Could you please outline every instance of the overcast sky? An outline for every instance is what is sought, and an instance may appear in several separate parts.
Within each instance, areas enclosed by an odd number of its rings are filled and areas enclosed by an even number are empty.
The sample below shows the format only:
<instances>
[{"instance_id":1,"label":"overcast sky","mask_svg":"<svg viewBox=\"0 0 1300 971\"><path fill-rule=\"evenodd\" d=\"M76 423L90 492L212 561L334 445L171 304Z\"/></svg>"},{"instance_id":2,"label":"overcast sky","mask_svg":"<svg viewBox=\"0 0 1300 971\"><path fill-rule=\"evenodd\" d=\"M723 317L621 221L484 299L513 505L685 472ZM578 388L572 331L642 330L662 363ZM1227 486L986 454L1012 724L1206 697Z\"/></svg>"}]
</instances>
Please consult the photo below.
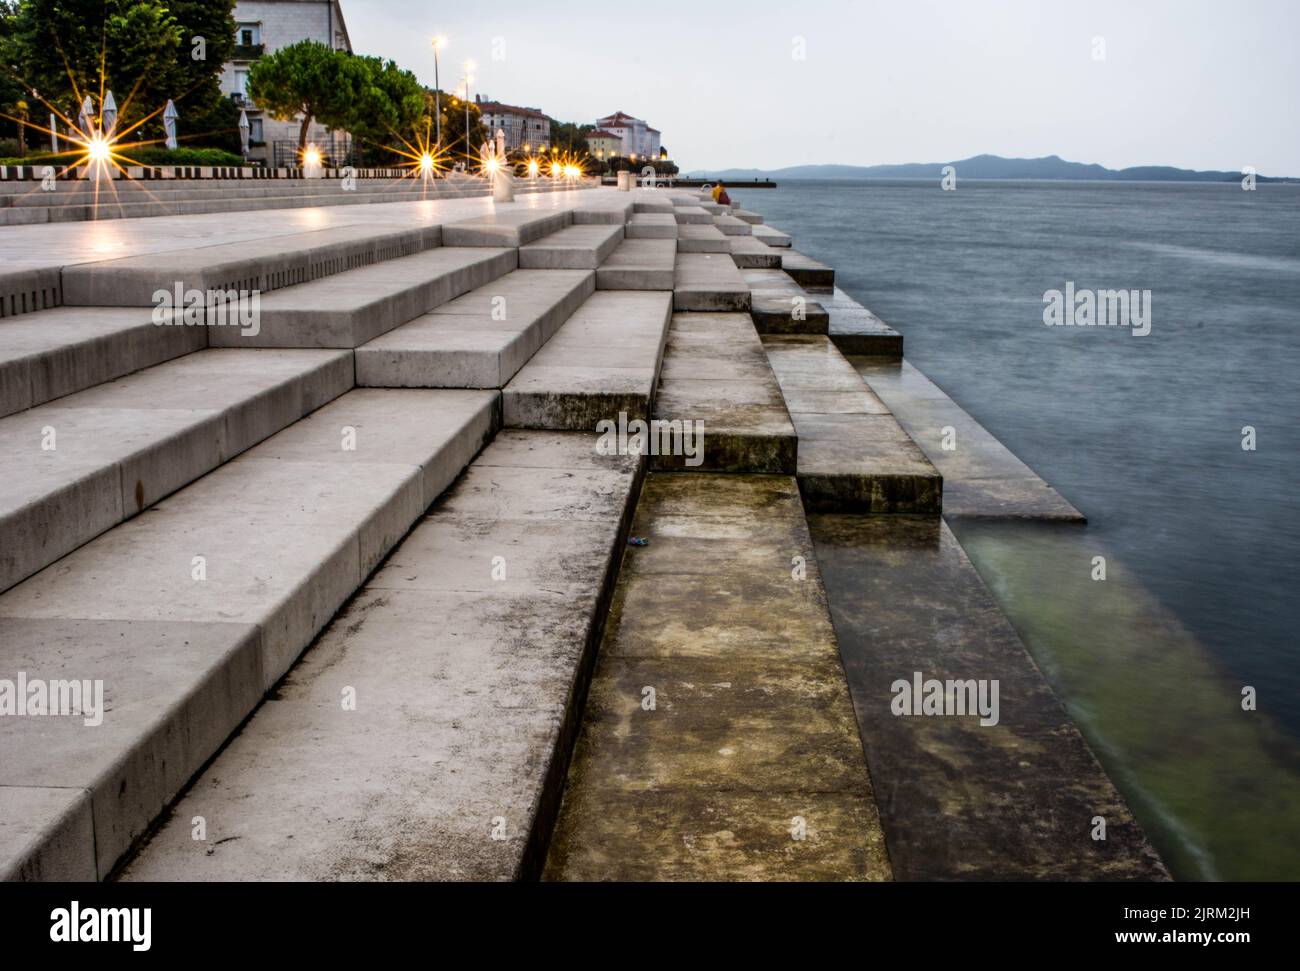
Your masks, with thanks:
<instances>
[{"instance_id":1,"label":"overcast sky","mask_svg":"<svg viewBox=\"0 0 1300 971\"><path fill-rule=\"evenodd\" d=\"M682 168L777 167L807 163L863 164L948 161L982 153L1019 157L1050 155L1114 168L1150 163L1236 171L1249 164L1263 174L1300 176L1300 0L818 0L720 0L699 6L644 2L602 5L580 12L564 3L402 2L398 0L340 0L355 51L391 58L432 85L434 69L428 39L441 32L450 42L441 57L441 85L453 89L467 57L476 63L474 90L504 102L534 106L561 120L586 122L621 109L663 131L663 142Z\"/></svg>"}]
</instances>

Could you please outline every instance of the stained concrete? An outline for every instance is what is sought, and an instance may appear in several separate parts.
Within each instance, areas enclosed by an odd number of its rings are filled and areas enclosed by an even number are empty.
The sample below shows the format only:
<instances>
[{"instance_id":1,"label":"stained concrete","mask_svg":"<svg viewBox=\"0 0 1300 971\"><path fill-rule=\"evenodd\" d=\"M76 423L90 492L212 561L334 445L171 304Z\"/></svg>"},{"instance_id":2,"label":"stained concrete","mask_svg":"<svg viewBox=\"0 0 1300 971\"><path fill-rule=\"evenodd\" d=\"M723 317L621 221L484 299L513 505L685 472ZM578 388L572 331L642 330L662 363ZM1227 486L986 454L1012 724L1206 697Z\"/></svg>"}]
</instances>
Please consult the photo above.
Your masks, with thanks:
<instances>
[{"instance_id":1,"label":"stained concrete","mask_svg":"<svg viewBox=\"0 0 1300 971\"><path fill-rule=\"evenodd\" d=\"M742 268L742 276L751 290L751 315L760 333L786 334L827 334L830 318L820 302L779 269L779 262L776 268ZM776 255L779 261L779 253L768 246L767 251ZM743 237L736 237L734 241L754 241Z\"/></svg>"},{"instance_id":2,"label":"stained concrete","mask_svg":"<svg viewBox=\"0 0 1300 971\"><path fill-rule=\"evenodd\" d=\"M2 640L26 659L39 644L66 643L56 660L62 671L109 671L120 703L101 729L48 737L60 765L75 766L94 782L96 872L104 876L185 778L187 769L149 754L159 745L185 744L191 772L238 725L241 699L271 687L352 592L471 458L496 427L498 400L493 392L360 390L341 397L155 506L153 510L113 529L0 596L0 619L33 622L30 635ZM24 783L51 764L52 747L4 719L0 765L11 775L32 768ZM238 658L237 667L221 666L210 677L197 656L183 652L201 648L186 625L209 625L214 639L205 656ZM150 653L145 632L165 631L178 647L157 646L153 680L131 673ZM190 711L203 729L182 727ZM257 633L256 649L239 648L251 635ZM196 576L194 556L203 556L204 573ZM355 431L354 449L345 448L349 430ZM121 622L116 633L104 623Z\"/></svg>"},{"instance_id":3,"label":"stained concrete","mask_svg":"<svg viewBox=\"0 0 1300 971\"><path fill-rule=\"evenodd\" d=\"M520 270L513 271L361 346L355 353L357 385L372 387L447 387L502 388L595 290L595 273L588 270Z\"/></svg>"},{"instance_id":4,"label":"stained concrete","mask_svg":"<svg viewBox=\"0 0 1300 971\"><path fill-rule=\"evenodd\" d=\"M675 260L673 290L673 309L680 311L748 311L750 304L750 290L728 254L719 253L678 253Z\"/></svg>"},{"instance_id":5,"label":"stained concrete","mask_svg":"<svg viewBox=\"0 0 1300 971\"><path fill-rule=\"evenodd\" d=\"M626 238L631 239L677 239L679 225L670 210L666 212L646 212L633 215L626 227Z\"/></svg>"},{"instance_id":6,"label":"stained concrete","mask_svg":"<svg viewBox=\"0 0 1300 971\"><path fill-rule=\"evenodd\" d=\"M801 490L809 509L823 511L938 513L942 506L943 478L912 439L873 395L865 395L856 371L825 336L763 335L763 343L785 398L799 438L798 475ZM851 392L850 397L826 397L827 392ZM808 390L818 395L800 395Z\"/></svg>"},{"instance_id":7,"label":"stained concrete","mask_svg":"<svg viewBox=\"0 0 1300 971\"><path fill-rule=\"evenodd\" d=\"M632 530L650 545L629 548L618 583L544 876L552 880L878 880L890 878L890 868L796 485L789 477L652 473L646 481ZM802 580L792 576L792 557L808 562Z\"/></svg>"},{"instance_id":8,"label":"stained concrete","mask_svg":"<svg viewBox=\"0 0 1300 971\"><path fill-rule=\"evenodd\" d=\"M719 313L677 313L673 314L653 417L665 422L703 423L703 443L695 442L696 456L666 453L651 458L652 468L700 471L794 474L797 440L781 392L754 327L747 315Z\"/></svg>"},{"instance_id":9,"label":"stained concrete","mask_svg":"<svg viewBox=\"0 0 1300 971\"><path fill-rule=\"evenodd\" d=\"M871 358L855 357L849 359L864 381L877 394L944 477L944 516L990 519L1040 519L1085 523L1086 517L911 364ZM951 429L952 449L944 449L945 429Z\"/></svg>"},{"instance_id":10,"label":"stained concrete","mask_svg":"<svg viewBox=\"0 0 1300 971\"><path fill-rule=\"evenodd\" d=\"M572 223L572 214L567 211L549 211L522 202L499 205L492 213L467 220L445 224L443 228L443 242L445 246L519 247L561 230Z\"/></svg>"},{"instance_id":11,"label":"stained concrete","mask_svg":"<svg viewBox=\"0 0 1300 971\"><path fill-rule=\"evenodd\" d=\"M677 226L677 252L682 253L726 253L730 251L727 238L715 227L696 224L683 223Z\"/></svg>"},{"instance_id":12,"label":"stained concrete","mask_svg":"<svg viewBox=\"0 0 1300 971\"><path fill-rule=\"evenodd\" d=\"M1169 876L1118 791L1109 780L946 525L938 517L814 515L809 520L876 793L895 876L905 880L1165 880ZM919 670L925 679L999 681L999 723L982 727L978 715L894 715L894 681L910 682ZM1106 839L1092 839L1096 816L1106 820Z\"/></svg>"},{"instance_id":13,"label":"stained concrete","mask_svg":"<svg viewBox=\"0 0 1300 971\"><path fill-rule=\"evenodd\" d=\"M253 347L321 347L354 348L454 298L518 268L518 249L483 247L440 247L426 252L335 275L267 295L260 300L260 331L253 335L236 326L208 327L210 346Z\"/></svg>"},{"instance_id":14,"label":"stained concrete","mask_svg":"<svg viewBox=\"0 0 1300 971\"><path fill-rule=\"evenodd\" d=\"M504 431L391 555L176 807L175 812L123 872L127 880L507 880L536 875L554 814L589 670L632 505L639 463L627 457L596 455L594 435ZM191 840L189 820L199 814L208 821L207 841ZM355 691L356 710L344 710L340 699L347 688Z\"/></svg>"},{"instance_id":15,"label":"stained concrete","mask_svg":"<svg viewBox=\"0 0 1300 971\"><path fill-rule=\"evenodd\" d=\"M833 268L791 249L781 254L782 269L794 279L796 283L808 290L829 292L833 291L835 278Z\"/></svg>"},{"instance_id":16,"label":"stained concrete","mask_svg":"<svg viewBox=\"0 0 1300 971\"><path fill-rule=\"evenodd\" d=\"M107 529L131 517L353 387L351 356L341 351L212 350L201 351L0 420L0 461L6 472L0 487L0 529L6 540L0 548L0 592L39 570ZM53 434L54 449L45 449L47 430Z\"/></svg>"},{"instance_id":17,"label":"stained concrete","mask_svg":"<svg viewBox=\"0 0 1300 971\"><path fill-rule=\"evenodd\" d=\"M519 265L521 269L596 269L624 240L623 223L613 224L588 224L571 226L519 247Z\"/></svg>"},{"instance_id":18,"label":"stained concrete","mask_svg":"<svg viewBox=\"0 0 1300 971\"><path fill-rule=\"evenodd\" d=\"M749 223L730 215L714 215L712 224L727 236L750 236L752 231Z\"/></svg>"},{"instance_id":19,"label":"stained concrete","mask_svg":"<svg viewBox=\"0 0 1300 971\"><path fill-rule=\"evenodd\" d=\"M67 395L206 347L208 338L203 327L158 326L152 322L150 312L132 308L67 308L62 307L0 319L0 417Z\"/></svg>"},{"instance_id":20,"label":"stained concrete","mask_svg":"<svg viewBox=\"0 0 1300 971\"><path fill-rule=\"evenodd\" d=\"M674 214L678 223L712 225L713 217L698 205L677 205Z\"/></svg>"},{"instance_id":21,"label":"stained concrete","mask_svg":"<svg viewBox=\"0 0 1300 971\"><path fill-rule=\"evenodd\" d=\"M739 269L781 269L781 256L777 251L748 235L732 235L727 237L728 250L732 255L733 261Z\"/></svg>"},{"instance_id":22,"label":"stained concrete","mask_svg":"<svg viewBox=\"0 0 1300 971\"><path fill-rule=\"evenodd\" d=\"M792 246L792 237L776 228L766 224L756 225L751 224L751 235L770 246L781 248L787 248Z\"/></svg>"},{"instance_id":23,"label":"stained concrete","mask_svg":"<svg viewBox=\"0 0 1300 971\"><path fill-rule=\"evenodd\" d=\"M597 291L581 306L534 357L512 378L503 391L504 424L508 427L579 431L594 431L601 420L618 421L621 412L629 419L649 417L657 383L672 305L668 293L629 291Z\"/></svg>"},{"instance_id":24,"label":"stained concrete","mask_svg":"<svg viewBox=\"0 0 1300 971\"><path fill-rule=\"evenodd\" d=\"M0 785L0 882L86 882L95 880L93 823L88 795L82 790L42 786L24 787Z\"/></svg>"},{"instance_id":25,"label":"stained concrete","mask_svg":"<svg viewBox=\"0 0 1300 971\"><path fill-rule=\"evenodd\" d=\"M596 286L598 290L655 290L668 291L673 289L677 243L675 235L671 238L629 238L619 245L597 270Z\"/></svg>"},{"instance_id":26,"label":"stained concrete","mask_svg":"<svg viewBox=\"0 0 1300 971\"><path fill-rule=\"evenodd\" d=\"M903 336L885 323L839 288L835 288L830 295L823 294L818 298L828 312L829 318L827 333L831 340L845 355L860 355L900 360L903 355Z\"/></svg>"}]
</instances>

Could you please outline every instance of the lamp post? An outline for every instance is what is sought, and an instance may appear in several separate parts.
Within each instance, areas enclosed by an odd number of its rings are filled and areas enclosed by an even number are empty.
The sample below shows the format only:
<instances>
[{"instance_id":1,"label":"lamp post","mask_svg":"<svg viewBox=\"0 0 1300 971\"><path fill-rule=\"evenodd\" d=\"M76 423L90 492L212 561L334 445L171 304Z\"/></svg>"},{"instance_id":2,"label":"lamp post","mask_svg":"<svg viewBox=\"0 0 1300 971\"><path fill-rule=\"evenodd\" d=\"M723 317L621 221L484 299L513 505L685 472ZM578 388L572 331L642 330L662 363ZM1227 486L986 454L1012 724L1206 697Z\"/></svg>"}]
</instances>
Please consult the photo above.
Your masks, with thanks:
<instances>
[{"instance_id":1,"label":"lamp post","mask_svg":"<svg viewBox=\"0 0 1300 971\"><path fill-rule=\"evenodd\" d=\"M436 136L437 144L441 146L440 92L439 79L439 61L438 54L441 47L445 45L446 39L441 36L433 38L432 45L435 63L435 104Z\"/></svg>"},{"instance_id":2,"label":"lamp post","mask_svg":"<svg viewBox=\"0 0 1300 971\"><path fill-rule=\"evenodd\" d=\"M471 73L475 66L472 61L466 61L464 66L465 70L465 89L464 93L465 111L465 129L466 151L467 155L473 155L472 144L470 138L469 124L470 110L470 91L473 78Z\"/></svg>"}]
</instances>

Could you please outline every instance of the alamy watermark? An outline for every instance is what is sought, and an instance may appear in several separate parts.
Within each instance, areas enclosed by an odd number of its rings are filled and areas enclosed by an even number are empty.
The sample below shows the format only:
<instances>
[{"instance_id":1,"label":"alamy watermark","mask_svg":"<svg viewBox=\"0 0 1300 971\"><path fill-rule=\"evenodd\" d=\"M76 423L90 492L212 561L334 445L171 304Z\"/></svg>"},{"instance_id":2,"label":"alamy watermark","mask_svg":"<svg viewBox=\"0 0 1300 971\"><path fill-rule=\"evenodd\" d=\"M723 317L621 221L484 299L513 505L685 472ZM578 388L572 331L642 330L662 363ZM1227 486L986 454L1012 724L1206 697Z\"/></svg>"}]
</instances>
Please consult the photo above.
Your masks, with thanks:
<instances>
[{"instance_id":1,"label":"alamy watermark","mask_svg":"<svg viewBox=\"0 0 1300 971\"><path fill-rule=\"evenodd\" d=\"M26 672L19 671L15 680L0 677L0 716L31 716L82 717L85 727L96 727L103 723L104 708L103 703L104 685L102 680L83 679L79 680L28 678Z\"/></svg>"},{"instance_id":2,"label":"alamy watermark","mask_svg":"<svg viewBox=\"0 0 1300 971\"><path fill-rule=\"evenodd\" d=\"M957 716L978 715L980 726L989 727L999 724L999 681L995 679L925 679L922 672L915 671L911 680L899 679L892 683L890 689L894 696L889 705L894 716Z\"/></svg>"},{"instance_id":3,"label":"alamy watermark","mask_svg":"<svg viewBox=\"0 0 1300 971\"><path fill-rule=\"evenodd\" d=\"M1064 291L1051 289L1044 292L1043 323L1049 326L1067 326L1090 327L1096 326L1129 327L1132 336L1145 336L1150 333L1152 321L1152 290L1104 290L1076 289L1073 281L1067 281Z\"/></svg>"},{"instance_id":4,"label":"alamy watermark","mask_svg":"<svg viewBox=\"0 0 1300 971\"><path fill-rule=\"evenodd\" d=\"M629 420L626 412L619 412L618 420L604 419L597 422L596 430L601 436L596 445L597 455L671 455L684 457L684 464L690 468L702 465L705 433L703 420L671 420L653 419L648 422L642 419Z\"/></svg>"},{"instance_id":5,"label":"alamy watermark","mask_svg":"<svg viewBox=\"0 0 1300 971\"><path fill-rule=\"evenodd\" d=\"M162 289L155 290L152 297L154 306L152 320L155 325L212 326L238 326L242 336L257 336L260 332L260 290L221 289L187 289L178 281L172 290Z\"/></svg>"}]
</instances>

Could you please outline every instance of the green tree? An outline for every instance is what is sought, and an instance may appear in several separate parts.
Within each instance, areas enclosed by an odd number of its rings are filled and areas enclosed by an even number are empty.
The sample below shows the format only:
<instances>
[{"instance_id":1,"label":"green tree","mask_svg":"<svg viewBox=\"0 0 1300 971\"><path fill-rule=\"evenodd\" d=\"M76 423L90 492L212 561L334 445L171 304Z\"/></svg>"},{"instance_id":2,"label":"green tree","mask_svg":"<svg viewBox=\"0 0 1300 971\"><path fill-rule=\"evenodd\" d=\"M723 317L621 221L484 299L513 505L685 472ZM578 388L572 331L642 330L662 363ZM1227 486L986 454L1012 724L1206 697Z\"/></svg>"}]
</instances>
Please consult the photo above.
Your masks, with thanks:
<instances>
[{"instance_id":1,"label":"green tree","mask_svg":"<svg viewBox=\"0 0 1300 971\"><path fill-rule=\"evenodd\" d=\"M287 121L301 118L298 149L300 153L306 148L310 125L314 119L331 129L345 129L356 117L356 108L370 79L369 72L360 59L312 40L305 40L282 48L257 60L249 73L248 96L276 120Z\"/></svg>"},{"instance_id":2,"label":"green tree","mask_svg":"<svg viewBox=\"0 0 1300 971\"><path fill-rule=\"evenodd\" d=\"M358 144L358 154L363 164L390 165L399 160L394 149L415 143L415 136L424 137L424 119L428 110L424 89L413 73L399 68L394 62L375 57L353 57L353 68L358 70L357 99L346 127Z\"/></svg>"}]
</instances>

